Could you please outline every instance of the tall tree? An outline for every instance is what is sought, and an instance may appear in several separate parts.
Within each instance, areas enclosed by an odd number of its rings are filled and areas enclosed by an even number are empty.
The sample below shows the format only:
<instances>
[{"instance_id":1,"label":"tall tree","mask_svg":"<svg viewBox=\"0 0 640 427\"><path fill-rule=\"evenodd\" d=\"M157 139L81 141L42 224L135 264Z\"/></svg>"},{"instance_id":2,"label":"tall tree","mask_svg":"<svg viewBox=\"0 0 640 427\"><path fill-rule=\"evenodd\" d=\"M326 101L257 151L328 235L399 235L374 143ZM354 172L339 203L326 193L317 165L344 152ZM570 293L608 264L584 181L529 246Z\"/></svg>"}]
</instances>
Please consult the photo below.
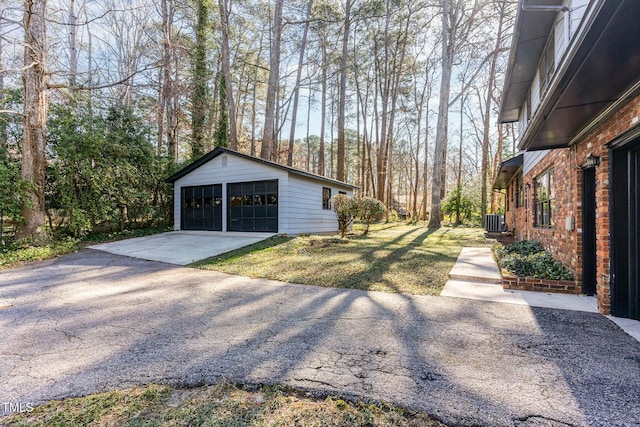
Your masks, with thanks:
<instances>
[{"instance_id":1,"label":"tall tree","mask_svg":"<svg viewBox=\"0 0 640 427\"><path fill-rule=\"evenodd\" d=\"M230 67L229 28L229 17L231 5L229 0L219 0L218 5L219 5L221 37L221 63L224 85L226 105L226 109L228 113L229 144L230 148L237 150L238 146L237 123L236 114L236 107L234 99ZM254 105L255 107L255 98Z\"/></svg>"},{"instance_id":2,"label":"tall tree","mask_svg":"<svg viewBox=\"0 0 640 427\"><path fill-rule=\"evenodd\" d=\"M429 227L439 227L441 223L441 203L445 182L448 123L448 117L450 102L451 76L456 54L466 42L472 31L478 24L476 17L482 6L478 0L442 0L441 29L441 77L439 97L439 105L433 161L432 180L431 209Z\"/></svg>"},{"instance_id":3,"label":"tall tree","mask_svg":"<svg viewBox=\"0 0 640 427\"><path fill-rule=\"evenodd\" d=\"M32 237L38 240L46 238L45 226L45 203L44 196L45 174L46 125L49 102L47 82L48 75L47 70L47 0L25 0L23 20L24 30L24 56L23 89L24 93L22 157L21 173L22 179L30 183L28 201L23 205L22 214L25 222L16 235L19 239Z\"/></svg>"},{"instance_id":4,"label":"tall tree","mask_svg":"<svg viewBox=\"0 0 640 427\"><path fill-rule=\"evenodd\" d=\"M75 9L76 1L74 0L70 0L68 17L69 21L69 34L68 38L69 42L69 86L73 88L76 84L78 69L78 65L77 34L77 14Z\"/></svg>"},{"instance_id":5,"label":"tall tree","mask_svg":"<svg viewBox=\"0 0 640 427\"><path fill-rule=\"evenodd\" d=\"M300 46L298 65L296 76L296 82L293 91L293 102L291 123L288 152L287 161L287 166L293 166L293 157L295 134L296 123L301 79L308 33L313 5L313 0L309 0L307 8L307 14Z\"/></svg>"},{"instance_id":6,"label":"tall tree","mask_svg":"<svg viewBox=\"0 0 640 427\"><path fill-rule=\"evenodd\" d=\"M263 134L261 152L260 157L267 160L271 160L273 146L275 142L275 124L276 98L278 94L280 58L281 50L282 12L283 0L275 0L274 14L271 29L271 42L270 51L269 74Z\"/></svg>"},{"instance_id":7,"label":"tall tree","mask_svg":"<svg viewBox=\"0 0 640 427\"><path fill-rule=\"evenodd\" d=\"M348 47L350 30L351 16L351 10L354 0L345 0L344 18L340 67L339 71L340 75L338 108L337 161L336 179L340 181L345 181L345 121L347 74L347 69Z\"/></svg>"},{"instance_id":8,"label":"tall tree","mask_svg":"<svg viewBox=\"0 0 640 427\"><path fill-rule=\"evenodd\" d=\"M505 17L505 13L507 6L507 2L503 0L494 3L498 17L498 22L497 33L492 53L486 90L484 121L483 126L482 155L481 171L482 177L481 192L481 215L483 219L487 212L488 173L489 151L489 140L491 109L494 92L498 59L501 52L501 46L503 42L503 28Z\"/></svg>"},{"instance_id":9,"label":"tall tree","mask_svg":"<svg viewBox=\"0 0 640 427\"><path fill-rule=\"evenodd\" d=\"M198 158L204 154L205 140L206 119L208 102L207 85L208 78L207 55L207 36L206 38L208 23L208 0L196 0L196 11L195 46L192 59L193 65L193 83L192 106L192 158Z\"/></svg>"}]
</instances>

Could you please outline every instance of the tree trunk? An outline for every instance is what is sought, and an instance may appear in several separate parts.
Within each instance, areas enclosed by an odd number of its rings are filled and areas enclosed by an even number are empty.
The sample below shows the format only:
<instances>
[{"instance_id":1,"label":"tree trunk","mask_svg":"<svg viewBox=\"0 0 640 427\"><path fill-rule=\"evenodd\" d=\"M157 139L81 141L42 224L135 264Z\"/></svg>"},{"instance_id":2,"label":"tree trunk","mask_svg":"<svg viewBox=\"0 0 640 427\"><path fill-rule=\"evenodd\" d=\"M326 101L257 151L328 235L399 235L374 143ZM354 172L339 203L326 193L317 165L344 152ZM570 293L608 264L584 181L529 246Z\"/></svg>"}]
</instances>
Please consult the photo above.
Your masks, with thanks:
<instances>
[{"instance_id":1,"label":"tree trunk","mask_svg":"<svg viewBox=\"0 0 640 427\"><path fill-rule=\"evenodd\" d=\"M47 238L44 228L45 222L45 204L44 195L46 162L45 158L46 140L46 125L48 112L49 98L47 83L47 32L46 28L47 6L47 0L24 0L24 25L25 39L23 85L24 95L24 110L21 177L31 184L28 197L23 206L22 213L25 223L18 231L16 238L21 239L30 237L40 240Z\"/></svg>"},{"instance_id":2,"label":"tree trunk","mask_svg":"<svg viewBox=\"0 0 640 427\"><path fill-rule=\"evenodd\" d=\"M295 85L293 91L293 100L292 115L288 150L287 161L287 166L293 166L293 157L295 134L295 129L296 125L299 95L301 77L308 34L313 4L313 0L309 0L307 10L307 16L303 32L300 49Z\"/></svg>"},{"instance_id":3,"label":"tree trunk","mask_svg":"<svg viewBox=\"0 0 640 427\"><path fill-rule=\"evenodd\" d=\"M272 29L272 35L270 53L269 75L267 91L266 107L263 134L261 152L260 157L266 160L271 160L275 134L274 129L276 98L278 94L280 55L280 50L282 23L282 12L283 0L276 0L274 14Z\"/></svg>"},{"instance_id":4,"label":"tree trunk","mask_svg":"<svg viewBox=\"0 0 640 427\"><path fill-rule=\"evenodd\" d=\"M448 30L450 25L449 16L449 0L443 0L442 27L442 52L441 79L439 99L439 105L433 163L433 173L431 203L431 210L429 224L429 228L440 227L441 223L441 193L444 183L445 156L448 122L448 112L450 92L450 86L453 61L453 47L455 40Z\"/></svg>"},{"instance_id":5,"label":"tree trunk","mask_svg":"<svg viewBox=\"0 0 640 427\"><path fill-rule=\"evenodd\" d=\"M338 113L337 156L337 162L336 179L339 181L345 181L345 119L347 71L348 44L350 28L350 23L351 19L350 12L353 0L346 0L345 5L345 15L344 22L340 68L339 99Z\"/></svg>"},{"instance_id":6,"label":"tree trunk","mask_svg":"<svg viewBox=\"0 0 640 427\"><path fill-rule=\"evenodd\" d=\"M208 2L205 0L196 0L196 9L195 47L192 54L193 72L192 117L192 134L191 138L192 148L192 158L197 158L203 156L205 149L206 117L208 110L208 96L207 92L208 70L206 58L207 48L207 43L206 36L208 16Z\"/></svg>"},{"instance_id":7,"label":"tree trunk","mask_svg":"<svg viewBox=\"0 0 640 427\"><path fill-rule=\"evenodd\" d=\"M489 136L491 109L495 80L497 61L500 49L504 16L504 4L499 14L499 19L496 39L494 49L492 56L488 82L486 90L486 94L483 136L482 149L482 162L481 166L482 182L481 207L481 218L484 218L487 213L488 172L489 144Z\"/></svg>"},{"instance_id":8,"label":"tree trunk","mask_svg":"<svg viewBox=\"0 0 640 427\"><path fill-rule=\"evenodd\" d=\"M462 182L462 164L463 142L463 122L464 104L465 96L460 97L460 128L458 158L458 164L456 192L456 217L455 224L458 225L461 223L461 219L460 206L461 202Z\"/></svg>"},{"instance_id":9,"label":"tree trunk","mask_svg":"<svg viewBox=\"0 0 640 427\"><path fill-rule=\"evenodd\" d=\"M321 112L320 135L318 158L318 175L325 176L325 129L326 125L327 93L327 66L328 68L327 60L326 47L323 40L321 43L322 56L321 75L322 73L321 82Z\"/></svg>"},{"instance_id":10,"label":"tree trunk","mask_svg":"<svg viewBox=\"0 0 640 427\"><path fill-rule=\"evenodd\" d=\"M219 8L221 19L221 26L222 44L221 48L222 56L222 71L224 76L229 125L229 147L234 150L238 149L236 108L234 99L230 68L229 34L228 21L230 12L227 6L229 0L219 0ZM255 106L255 98L254 103Z\"/></svg>"},{"instance_id":11,"label":"tree trunk","mask_svg":"<svg viewBox=\"0 0 640 427\"><path fill-rule=\"evenodd\" d=\"M76 84L78 67L77 38L76 36L77 16L75 9L75 0L70 0L69 9L69 57L69 86L73 88Z\"/></svg>"}]
</instances>

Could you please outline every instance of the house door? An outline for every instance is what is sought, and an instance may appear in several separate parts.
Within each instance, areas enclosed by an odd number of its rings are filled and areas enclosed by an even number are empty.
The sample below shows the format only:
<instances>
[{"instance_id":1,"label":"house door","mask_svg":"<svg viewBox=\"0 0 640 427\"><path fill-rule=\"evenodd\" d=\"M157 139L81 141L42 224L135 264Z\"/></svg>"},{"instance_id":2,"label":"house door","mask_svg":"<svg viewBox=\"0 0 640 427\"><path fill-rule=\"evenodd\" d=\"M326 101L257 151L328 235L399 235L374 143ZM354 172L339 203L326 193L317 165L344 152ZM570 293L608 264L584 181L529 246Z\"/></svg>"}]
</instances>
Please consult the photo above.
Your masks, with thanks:
<instances>
[{"instance_id":1,"label":"house door","mask_svg":"<svg viewBox=\"0 0 640 427\"><path fill-rule=\"evenodd\" d=\"M582 270L583 292L587 295L594 295L596 292L596 208L595 187L596 187L595 167L583 169L582 176L582 240Z\"/></svg>"},{"instance_id":2,"label":"house door","mask_svg":"<svg viewBox=\"0 0 640 427\"><path fill-rule=\"evenodd\" d=\"M612 198L611 226L612 230L611 246L613 251L611 260L612 266L612 314L621 317L627 317L640 320L640 276L639 272L640 256L640 240L638 224L640 216L640 139L635 141L611 152L612 156L611 178Z\"/></svg>"}]
</instances>

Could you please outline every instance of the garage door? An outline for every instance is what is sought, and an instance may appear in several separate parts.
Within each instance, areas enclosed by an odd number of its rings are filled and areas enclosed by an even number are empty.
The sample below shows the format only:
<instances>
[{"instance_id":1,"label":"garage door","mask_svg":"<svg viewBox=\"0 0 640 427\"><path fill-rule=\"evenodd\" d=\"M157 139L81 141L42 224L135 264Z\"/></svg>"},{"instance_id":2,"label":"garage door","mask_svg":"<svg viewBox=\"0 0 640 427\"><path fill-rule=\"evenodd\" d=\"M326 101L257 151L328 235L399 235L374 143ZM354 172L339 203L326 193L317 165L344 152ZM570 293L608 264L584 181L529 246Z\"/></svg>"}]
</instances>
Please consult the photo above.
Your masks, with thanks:
<instances>
[{"instance_id":1,"label":"garage door","mask_svg":"<svg viewBox=\"0 0 640 427\"><path fill-rule=\"evenodd\" d=\"M214 185L182 187L182 193L181 230L199 230L222 231L222 184L216 184Z\"/></svg>"},{"instance_id":2,"label":"garage door","mask_svg":"<svg viewBox=\"0 0 640 427\"><path fill-rule=\"evenodd\" d=\"M278 180L271 181L259 181L228 184L228 204L229 208L228 223L228 230L233 231L278 232Z\"/></svg>"}]
</instances>

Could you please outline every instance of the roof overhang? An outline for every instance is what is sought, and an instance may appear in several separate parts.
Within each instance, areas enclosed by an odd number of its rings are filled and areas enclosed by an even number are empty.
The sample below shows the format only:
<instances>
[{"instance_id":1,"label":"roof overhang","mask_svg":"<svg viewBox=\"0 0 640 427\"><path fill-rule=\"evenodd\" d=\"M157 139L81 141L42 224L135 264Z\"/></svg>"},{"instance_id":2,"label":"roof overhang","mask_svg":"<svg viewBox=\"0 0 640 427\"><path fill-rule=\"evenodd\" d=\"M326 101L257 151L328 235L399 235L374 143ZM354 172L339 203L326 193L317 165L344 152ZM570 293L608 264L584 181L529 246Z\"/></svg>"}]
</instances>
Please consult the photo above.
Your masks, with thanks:
<instances>
[{"instance_id":1,"label":"roof overhang","mask_svg":"<svg viewBox=\"0 0 640 427\"><path fill-rule=\"evenodd\" d=\"M534 78L541 55L554 22L556 14L548 10L534 10L526 9L528 3L523 0L519 3L514 30L513 39L505 82L504 92L499 118L502 123L518 121L521 108ZM536 6L547 6L556 7L562 4L562 0L535 0Z\"/></svg>"},{"instance_id":2,"label":"roof overhang","mask_svg":"<svg viewBox=\"0 0 640 427\"><path fill-rule=\"evenodd\" d=\"M523 159L524 155L522 154L505 161L501 163L496 175L492 188L494 190L498 190L505 189L517 173L523 166Z\"/></svg>"},{"instance_id":3,"label":"roof overhang","mask_svg":"<svg viewBox=\"0 0 640 427\"><path fill-rule=\"evenodd\" d=\"M640 37L640 26L637 21L640 16L640 0L592 0L589 7L593 8L583 23L584 27L577 40L573 41L546 94L521 139L519 148L525 150L543 150L570 146L611 116L623 105L640 94L640 48L638 44ZM503 122L513 119L507 108L517 103L513 94L510 103L504 103L500 118ZM520 100L520 107L524 102L526 93Z\"/></svg>"},{"instance_id":4,"label":"roof overhang","mask_svg":"<svg viewBox=\"0 0 640 427\"><path fill-rule=\"evenodd\" d=\"M181 169L165 180L166 183L173 183L206 163L222 154L228 154L243 158L251 161L286 171L293 174L312 179L332 184L337 186L354 190L359 188L357 186L329 178L283 165L256 157L223 147L216 147L211 151Z\"/></svg>"}]
</instances>

